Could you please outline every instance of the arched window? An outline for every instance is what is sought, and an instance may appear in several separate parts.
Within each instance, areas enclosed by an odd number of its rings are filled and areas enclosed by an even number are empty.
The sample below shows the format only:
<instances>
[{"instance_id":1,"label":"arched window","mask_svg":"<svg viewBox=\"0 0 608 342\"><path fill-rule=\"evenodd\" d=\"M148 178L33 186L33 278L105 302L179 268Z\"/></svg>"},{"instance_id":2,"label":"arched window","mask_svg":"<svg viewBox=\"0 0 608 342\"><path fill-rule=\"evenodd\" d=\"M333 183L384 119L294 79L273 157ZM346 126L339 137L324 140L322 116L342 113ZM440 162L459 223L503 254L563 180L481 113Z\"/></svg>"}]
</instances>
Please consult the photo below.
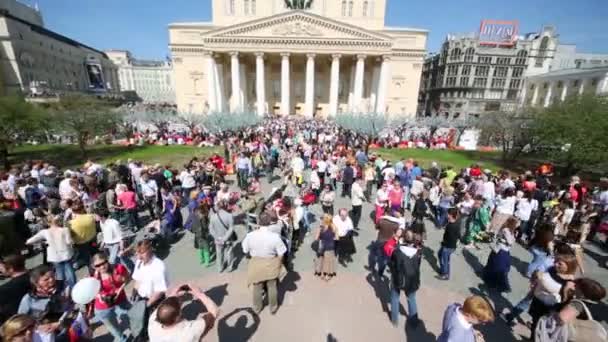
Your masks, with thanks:
<instances>
[{"instance_id":1,"label":"arched window","mask_svg":"<svg viewBox=\"0 0 608 342\"><path fill-rule=\"evenodd\" d=\"M471 62L474 60L475 50L475 49L471 47L467 49L465 53L464 60L466 62Z\"/></svg>"},{"instance_id":2,"label":"arched window","mask_svg":"<svg viewBox=\"0 0 608 342\"><path fill-rule=\"evenodd\" d=\"M461 52L460 48L456 48L452 50L450 56L450 60L459 60L461 56L462 52Z\"/></svg>"},{"instance_id":3,"label":"arched window","mask_svg":"<svg viewBox=\"0 0 608 342\"><path fill-rule=\"evenodd\" d=\"M348 16L351 17L353 16L353 10L354 2L351 0L350 0L348 6Z\"/></svg>"},{"instance_id":4,"label":"arched window","mask_svg":"<svg viewBox=\"0 0 608 342\"><path fill-rule=\"evenodd\" d=\"M255 15L256 13L256 0L250 0L250 14Z\"/></svg>"},{"instance_id":5,"label":"arched window","mask_svg":"<svg viewBox=\"0 0 608 342\"><path fill-rule=\"evenodd\" d=\"M249 15L250 13L250 9L249 4L250 6L250 1L248 0L244 0L244 13L245 15Z\"/></svg>"},{"instance_id":6,"label":"arched window","mask_svg":"<svg viewBox=\"0 0 608 342\"><path fill-rule=\"evenodd\" d=\"M368 16L368 11L369 5L368 1L363 1L363 7L362 14L364 17Z\"/></svg>"},{"instance_id":7,"label":"arched window","mask_svg":"<svg viewBox=\"0 0 608 342\"><path fill-rule=\"evenodd\" d=\"M345 0L342 1L341 12L343 17L346 17L347 13L347 1Z\"/></svg>"},{"instance_id":8,"label":"arched window","mask_svg":"<svg viewBox=\"0 0 608 342\"><path fill-rule=\"evenodd\" d=\"M226 14L229 15L234 15L235 13L235 0L226 0Z\"/></svg>"}]
</instances>

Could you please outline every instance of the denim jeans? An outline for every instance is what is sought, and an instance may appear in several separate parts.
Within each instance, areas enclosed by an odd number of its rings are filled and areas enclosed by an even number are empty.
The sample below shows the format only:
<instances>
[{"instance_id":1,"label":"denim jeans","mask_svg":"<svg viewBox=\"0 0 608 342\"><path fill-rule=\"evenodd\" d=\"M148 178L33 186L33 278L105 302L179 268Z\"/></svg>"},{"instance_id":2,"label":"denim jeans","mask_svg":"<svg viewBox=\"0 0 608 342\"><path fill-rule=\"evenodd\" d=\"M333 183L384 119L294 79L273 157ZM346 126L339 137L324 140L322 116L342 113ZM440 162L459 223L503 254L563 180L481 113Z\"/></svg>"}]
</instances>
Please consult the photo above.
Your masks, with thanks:
<instances>
[{"instance_id":1,"label":"denim jeans","mask_svg":"<svg viewBox=\"0 0 608 342\"><path fill-rule=\"evenodd\" d=\"M450 258L455 249L447 248L442 246L438 252L438 256L440 264L440 275L450 277Z\"/></svg>"},{"instance_id":2,"label":"denim jeans","mask_svg":"<svg viewBox=\"0 0 608 342\"><path fill-rule=\"evenodd\" d=\"M122 264L131 272L132 272L134 264L128 257L120 256L119 257L120 243L105 245L105 249L107 250L109 264L115 265L118 262Z\"/></svg>"},{"instance_id":3,"label":"denim jeans","mask_svg":"<svg viewBox=\"0 0 608 342\"><path fill-rule=\"evenodd\" d=\"M76 283L76 276L75 271L71 262L71 260L67 260L60 262L55 262L53 263L55 270L58 279L64 280L66 284L72 289Z\"/></svg>"},{"instance_id":4,"label":"denim jeans","mask_svg":"<svg viewBox=\"0 0 608 342\"><path fill-rule=\"evenodd\" d=\"M391 286L391 320L394 325L397 325L399 321L399 309L400 295L401 291ZM417 319L417 312L416 293L415 291L410 294L406 296L407 300L408 312L407 310L408 319Z\"/></svg>"},{"instance_id":5,"label":"denim jeans","mask_svg":"<svg viewBox=\"0 0 608 342\"><path fill-rule=\"evenodd\" d=\"M383 248L386 241L378 241L380 240L374 242L372 249L372 260L373 264L371 266L372 271L375 267L377 271L380 278L383 274L388 262L388 259L384 252Z\"/></svg>"},{"instance_id":6,"label":"denim jeans","mask_svg":"<svg viewBox=\"0 0 608 342\"><path fill-rule=\"evenodd\" d=\"M516 319L522 313L528 310L532 302L533 298L533 292L529 292L523 299L519 301L512 311L508 314L507 315L507 320L510 322Z\"/></svg>"},{"instance_id":7,"label":"denim jeans","mask_svg":"<svg viewBox=\"0 0 608 342\"><path fill-rule=\"evenodd\" d=\"M237 172L238 181L238 185L242 190L246 189L247 185L247 181L249 169L238 169Z\"/></svg>"},{"instance_id":8,"label":"denim jeans","mask_svg":"<svg viewBox=\"0 0 608 342\"><path fill-rule=\"evenodd\" d=\"M437 207L436 224L439 227L444 227L447 223L447 216L448 208L447 208L439 206Z\"/></svg>"},{"instance_id":9,"label":"denim jeans","mask_svg":"<svg viewBox=\"0 0 608 342\"><path fill-rule=\"evenodd\" d=\"M124 321L124 317L128 317L128 311L130 308L130 304L128 300L123 300L121 303L110 308L101 310L99 309L95 309L95 318L105 325L109 333L114 337L114 341L118 341L122 342L128 340L128 336L124 334L124 330L122 332L117 320L119 318Z\"/></svg>"}]
</instances>

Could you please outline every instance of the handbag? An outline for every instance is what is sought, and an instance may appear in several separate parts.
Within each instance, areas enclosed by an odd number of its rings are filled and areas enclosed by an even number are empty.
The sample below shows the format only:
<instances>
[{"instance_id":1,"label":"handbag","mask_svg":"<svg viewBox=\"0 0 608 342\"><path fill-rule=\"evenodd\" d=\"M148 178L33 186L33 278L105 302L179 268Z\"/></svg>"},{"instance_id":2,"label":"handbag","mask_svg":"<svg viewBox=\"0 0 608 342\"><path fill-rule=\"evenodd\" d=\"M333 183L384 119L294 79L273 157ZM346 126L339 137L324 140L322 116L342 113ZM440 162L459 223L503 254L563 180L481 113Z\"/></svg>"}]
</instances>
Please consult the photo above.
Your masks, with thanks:
<instances>
[{"instance_id":1,"label":"handbag","mask_svg":"<svg viewBox=\"0 0 608 342\"><path fill-rule=\"evenodd\" d=\"M608 334L602 324L595 320L593 318L588 308L584 302L580 300L572 300L581 304L583 307L587 317L587 320L577 319L567 325L568 335L568 342L575 342L592 341L595 342L608 342Z\"/></svg>"}]
</instances>

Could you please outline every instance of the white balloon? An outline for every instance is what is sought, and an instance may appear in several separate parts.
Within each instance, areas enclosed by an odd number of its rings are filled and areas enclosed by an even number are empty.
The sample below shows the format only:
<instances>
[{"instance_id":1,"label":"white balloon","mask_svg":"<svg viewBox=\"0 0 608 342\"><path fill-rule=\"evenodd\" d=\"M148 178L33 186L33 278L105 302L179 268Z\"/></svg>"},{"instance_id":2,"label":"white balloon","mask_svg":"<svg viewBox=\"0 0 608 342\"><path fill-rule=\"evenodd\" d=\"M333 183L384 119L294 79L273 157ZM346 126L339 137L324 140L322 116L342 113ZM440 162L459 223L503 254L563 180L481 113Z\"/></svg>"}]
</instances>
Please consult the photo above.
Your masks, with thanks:
<instances>
[{"instance_id":1,"label":"white balloon","mask_svg":"<svg viewBox=\"0 0 608 342\"><path fill-rule=\"evenodd\" d=\"M99 293L101 286L100 281L93 277L87 277L89 278L84 278L77 282L73 289L71 293L72 300L77 304L81 304L82 305L90 303L95 297Z\"/></svg>"}]
</instances>

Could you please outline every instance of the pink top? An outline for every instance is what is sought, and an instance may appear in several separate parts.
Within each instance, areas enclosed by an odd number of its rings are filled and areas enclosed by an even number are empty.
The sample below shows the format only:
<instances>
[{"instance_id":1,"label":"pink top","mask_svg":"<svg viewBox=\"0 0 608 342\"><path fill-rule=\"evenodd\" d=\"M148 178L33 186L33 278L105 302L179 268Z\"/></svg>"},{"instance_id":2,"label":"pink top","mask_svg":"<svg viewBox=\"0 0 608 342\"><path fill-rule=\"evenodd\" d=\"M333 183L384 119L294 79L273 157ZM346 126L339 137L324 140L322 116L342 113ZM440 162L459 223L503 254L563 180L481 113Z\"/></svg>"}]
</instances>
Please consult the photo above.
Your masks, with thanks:
<instances>
[{"instance_id":1,"label":"pink top","mask_svg":"<svg viewBox=\"0 0 608 342\"><path fill-rule=\"evenodd\" d=\"M394 187L393 189L389 191L389 200L392 206L393 205L400 205L402 201L403 197L403 193L402 189L398 187Z\"/></svg>"},{"instance_id":2,"label":"pink top","mask_svg":"<svg viewBox=\"0 0 608 342\"><path fill-rule=\"evenodd\" d=\"M121 203L122 207L126 209L135 209L137 206L136 198L136 194L132 191L128 190L128 191L123 192L117 196L117 200Z\"/></svg>"}]
</instances>

